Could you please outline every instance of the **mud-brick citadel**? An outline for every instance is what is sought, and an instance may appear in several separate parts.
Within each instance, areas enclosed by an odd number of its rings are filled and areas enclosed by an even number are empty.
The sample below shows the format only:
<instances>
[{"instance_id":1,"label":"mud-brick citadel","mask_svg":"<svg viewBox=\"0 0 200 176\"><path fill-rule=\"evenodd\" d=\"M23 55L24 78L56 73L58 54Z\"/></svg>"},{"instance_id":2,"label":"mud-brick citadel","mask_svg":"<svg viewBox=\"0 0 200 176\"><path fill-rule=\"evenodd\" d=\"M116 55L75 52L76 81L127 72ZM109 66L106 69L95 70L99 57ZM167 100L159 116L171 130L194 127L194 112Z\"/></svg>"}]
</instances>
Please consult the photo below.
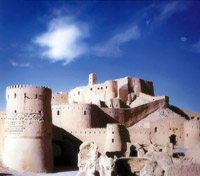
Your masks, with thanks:
<instances>
[{"instance_id":1,"label":"mud-brick citadel","mask_svg":"<svg viewBox=\"0 0 200 176\"><path fill-rule=\"evenodd\" d=\"M123 175L120 166L129 165L129 172L136 175L143 175L148 174L164 176L200 175L200 114L181 109L169 104L169 96L155 96L153 84L154 83L137 78L127 77L106 81L103 83L97 83L97 75L94 73L90 73L88 85L74 88L70 91L65 91L54 94L53 95L50 88L37 86L10 86L6 88L6 98L7 102L6 111L0 111L0 162L3 167L9 169L13 172L53 172L57 166L79 166L79 175L87 175L92 172L91 168L100 175ZM90 158L94 158L92 152L96 149L98 165L93 162L89 167ZM114 164L104 166L105 162L101 162L102 157L108 161L112 160ZM108 171L104 171L106 167L111 169ZM124 176L128 175L128 171Z\"/></svg>"}]
</instances>

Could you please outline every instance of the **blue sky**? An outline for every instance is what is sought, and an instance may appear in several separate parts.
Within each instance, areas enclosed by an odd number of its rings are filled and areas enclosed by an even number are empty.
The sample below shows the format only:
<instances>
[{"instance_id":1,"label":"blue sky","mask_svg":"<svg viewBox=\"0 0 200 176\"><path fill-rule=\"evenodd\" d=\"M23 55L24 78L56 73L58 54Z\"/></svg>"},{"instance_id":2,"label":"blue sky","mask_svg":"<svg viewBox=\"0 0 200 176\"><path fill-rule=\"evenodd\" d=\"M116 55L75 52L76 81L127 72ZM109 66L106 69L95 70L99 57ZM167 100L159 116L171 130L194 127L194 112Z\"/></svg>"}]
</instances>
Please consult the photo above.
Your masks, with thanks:
<instances>
[{"instance_id":1,"label":"blue sky","mask_svg":"<svg viewBox=\"0 0 200 176\"><path fill-rule=\"evenodd\" d=\"M0 109L5 109L6 105L5 94L6 87L10 85L24 84L41 85L50 87L54 93L56 92L69 90L77 86L86 85L88 81L88 74L92 72L97 73L98 78L98 82L102 82L126 76L137 77L154 82L155 95L168 95L170 98L170 103L179 107L200 113L200 19L200 2L196 1L186 1L182 2L178 1L154 1L150 2L146 1L55 1L44 1L0 0Z\"/></svg>"}]
</instances>

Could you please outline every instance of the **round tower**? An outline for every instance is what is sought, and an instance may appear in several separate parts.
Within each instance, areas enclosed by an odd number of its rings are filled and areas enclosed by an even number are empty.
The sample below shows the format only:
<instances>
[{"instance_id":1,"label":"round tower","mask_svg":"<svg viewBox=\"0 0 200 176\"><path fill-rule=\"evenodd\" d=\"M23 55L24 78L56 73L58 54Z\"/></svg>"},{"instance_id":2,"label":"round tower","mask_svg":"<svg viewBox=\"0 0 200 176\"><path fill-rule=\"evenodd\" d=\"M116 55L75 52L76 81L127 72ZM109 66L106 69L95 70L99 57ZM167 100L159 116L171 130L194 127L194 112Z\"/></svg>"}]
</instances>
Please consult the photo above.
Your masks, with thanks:
<instances>
[{"instance_id":1,"label":"round tower","mask_svg":"<svg viewBox=\"0 0 200 176\"><path fill-rule=\"evenodd\" d=\"M11 86L6 89L7 108L6 106L5 133L5 137L4 150L2 159L4 165L15 170L23 172L51 172L53 167L53 161L52 146L51 142L52 138L52 126L51 103L51 89L43 87L33 86Z\"/></svg>"},{"instance_id":2,"label":"round tower","mask_svg":"<svg viewBox=\"0 0 200 176\"><path fill-rule=\"evenodd\" d=\"M120 133L120 128L119 124L107 124L106 136L105 145L105 152L104 150L105 154L107 152L120 152L122 149L122 143Z\"/></svg>"}]
</instances>

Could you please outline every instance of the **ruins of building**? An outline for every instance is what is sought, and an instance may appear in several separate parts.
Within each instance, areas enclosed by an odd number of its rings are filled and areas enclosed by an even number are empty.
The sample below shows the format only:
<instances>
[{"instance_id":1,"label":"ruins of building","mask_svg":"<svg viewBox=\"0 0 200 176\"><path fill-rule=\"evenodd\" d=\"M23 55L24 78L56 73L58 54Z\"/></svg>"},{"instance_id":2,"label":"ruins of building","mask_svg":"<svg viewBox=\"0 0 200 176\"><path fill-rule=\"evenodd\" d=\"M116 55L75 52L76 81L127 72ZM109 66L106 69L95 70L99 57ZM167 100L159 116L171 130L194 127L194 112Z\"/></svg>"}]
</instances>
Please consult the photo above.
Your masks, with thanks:
<instances>
[{"instance_id":1,"label":"ruins of building","mask_svg":"<svg viewBox=\"0 0 200 176\"><path fill-rule=\"evenodd\" d=\"M94 142L98 145L98 151L102 154L113 157L115 155L118 157L127 156L125 157L137 156L140 151L136 150L135 143L147 145L154 144L165 146L172 144L175 148L179 148L188 157L192 158L196 164L200 164L199 153L200 147L200 125L199 118L192 119L183 111L169 104L169 98L166 96L154 96L154 88L152 82L136 78L127 77L105 82L101 84L97 83L97 75L93 73L89 75L88 85L75 88L68 92L67 91L61 92L51 95L51 90L43 87L23 86L12 86L7 88L6 96L7 100L7 107L6 112L0 112L0 159L4 165L19 171L38 172L51 172L53 163L51 146L52 128L53 123L53 141L54 165L61 163L77 165L77 158L80 144L85 141ZM37 159L32 158L32 163L26 160L26 155L23 161L19 159L18 163L22 163L25 161L26 165L20 164L16 167L12 158L21 155L20 153L29 149L40 154ZM20 152L19 146L24 144L27 143L27 148L24 146ZM8 147L12 142L17 148ZM193 149L194 142L196 146L194 151ZM30 154L30 158L35 156ZM37 164L41 165L38 168Z\"/></svg>"}]
</instances>

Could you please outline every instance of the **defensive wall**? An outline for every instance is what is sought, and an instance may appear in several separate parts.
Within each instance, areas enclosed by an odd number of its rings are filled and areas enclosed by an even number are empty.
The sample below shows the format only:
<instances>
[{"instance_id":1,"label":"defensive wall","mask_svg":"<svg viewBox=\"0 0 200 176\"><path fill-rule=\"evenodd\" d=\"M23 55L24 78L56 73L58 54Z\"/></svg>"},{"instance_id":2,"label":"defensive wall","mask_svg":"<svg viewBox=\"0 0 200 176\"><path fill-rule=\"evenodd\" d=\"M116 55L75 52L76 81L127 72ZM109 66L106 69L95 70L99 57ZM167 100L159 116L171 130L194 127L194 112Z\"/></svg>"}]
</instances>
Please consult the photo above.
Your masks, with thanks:
<instances>
[{"instance_id":1,"label":"defensive wall","mask_svg":"<svg viewBox=\"0 0 200 176\"><path fill-rule=\"evenodd\" d=\"M121 129L119 124L107 124L107 127L105 128L86 128L78 129L80 128L74 129L69 129L71 128L65 129L68 133L69 133L77 138L83 142L86 141L90 142L94 142L98 145L99 151L100 153L113 152L121 152L122 150L124 140L126 140L127 139L122 139L123 135L122 136L123 132L122 129Z\"/></svg>"},{"instance_id":2,"label":"defensive wall","mask_svg":"<svg viewBox=\"0 0 200 176\"><path fill-rule=\"evenodd\" d=\"M166 107L168 104L165 99L160 99L162 100L156 100L156 101L141 105L137 107L131 108L126 108L122 109L118 108L101 108L105 113L122 124L126 127L129 127L133 125L141 120L158 109L164 107Z\"/></svg>"},{"instance_id":3,"label":"defensive wall","mask_svg":"<svg viewBox=\"0 0 200 176\"><path fill-rule=\"evenodd\" d=\"M68 92L64 92L55 94L54 93L52 103L54 104L67 103L71 104L72 103L90 103L98 105L101 100L107 104L108 101L108 106L110 106L109 103L110 99L118 98L119 99L126 104L129 99L129 94L133 94L138 96L140 92L142 92L149 95L154 96L154 92L153 83L149 81L147 81L137 78L126 77L114 80L109 80L99 84L96 77L90 77L95 75L94 74L89 76L89 84L86 86L77 87ZM90 80L93 79L95 80Z\"/></svg>"},{"instance_id":4,"label":"defensive wall","mask_svg":"<svg viewBox=\"0 0 200 176\"><path fill-rule=\"evenodd\" d=\"M189 152L190 154L188 155L197 155L196 150L192 150L194 149L194 144L200 147L200 122L197 120L191 120L189 121L183 118L166 118L164 119L150 122L150 128L132 128L134 127L128 128L128 130L130 135L130 139L131 143L140 143L149 144L150 141L159 145L167 145L168 143L172 143L176 146L182 147L186 148Z\"/></svg>"},{"instance_id":5,"label":"defensive wall","mask_svg":"<svg viewBox=\"0 0 200 176\"><path fill-rule=\"evenodd\" d=\"M108 123L120 123L126 127L132 126L133 125L144 118L151 113L155 111L159 108L166 106L167 106L168 101L167 103L165 99L157 100L153 102L138 106L139 107L130 108L107 108L101 107L101 108L95 105L91 104L76 103L72 104L52 104L52 108L53 124L64 129L71 128L85 128L106 127L107 122ZM115 106L116 107L116 105L121 101L116 101Z\"/></svg>"},{"instance_id":6,"label":"defensive wall","mask_svg":"<svg viewBox=\"0 0 200 176\"><path fill-rule=\"evenodd\" d=\"M106 81L106 82L101 84L97 84L80 87L73 89L69 92L69 103L74 103L74 102L98 104L99 101L105 101L105 102L113 98L117 97L117 82L115 81Z\"/></svg>"},{"instance_id":7,"label":"defensive wall","mask_svg":"<svg viewBox=\"0 0 200 176\"><path fill-rule=\"evenodd\" d=\"M60 92L52 95L51 103L54 104L64 104L68 103L68 92Z\"/></svg>"},{"instance_id":8,"label":"defensive wall","mask_svg":"<svg viewBox=\"0 0 200 176\"><path fill-rule=\"evenodd\" d=\"M118 98L121 98L123 102L126 102L128 99L128 94L133 93L137 95L141 92L142 92L149 95L154 96L154 91L153 84L152 82L143 80L138 78L124 77L125 78L121 78L114 80L117 81L118 93Z\"/></svg>"},{"instance_id":9,"label":"defensive wall","mask_svg":"<svg viewBox=\"0 0 200 176\"><path fill-rule=\"evenodd\" d=\"M98 107L94 105L90 104L65 104L61 105L53 104L52 107L53 124L57 126L65 129L70 128L75 128L73 129L82 128L91 128L98 127L99 122L98 115Z\"/></svg>"},{"instance_id":10,"label":"defensive wall","mask_svg":"<svg viewBox=\"0 0 200 176\"><path fill-rule=\"evenodd\" d=\"M184 124L184 140L184 145L187 149L186 154L187 157L189 157L193 158L193 161L199 164L200 164L200 155L199 151L200 147L200 121L195 119L193 120L185 121Z\"/></svg>"}]
</instances>

